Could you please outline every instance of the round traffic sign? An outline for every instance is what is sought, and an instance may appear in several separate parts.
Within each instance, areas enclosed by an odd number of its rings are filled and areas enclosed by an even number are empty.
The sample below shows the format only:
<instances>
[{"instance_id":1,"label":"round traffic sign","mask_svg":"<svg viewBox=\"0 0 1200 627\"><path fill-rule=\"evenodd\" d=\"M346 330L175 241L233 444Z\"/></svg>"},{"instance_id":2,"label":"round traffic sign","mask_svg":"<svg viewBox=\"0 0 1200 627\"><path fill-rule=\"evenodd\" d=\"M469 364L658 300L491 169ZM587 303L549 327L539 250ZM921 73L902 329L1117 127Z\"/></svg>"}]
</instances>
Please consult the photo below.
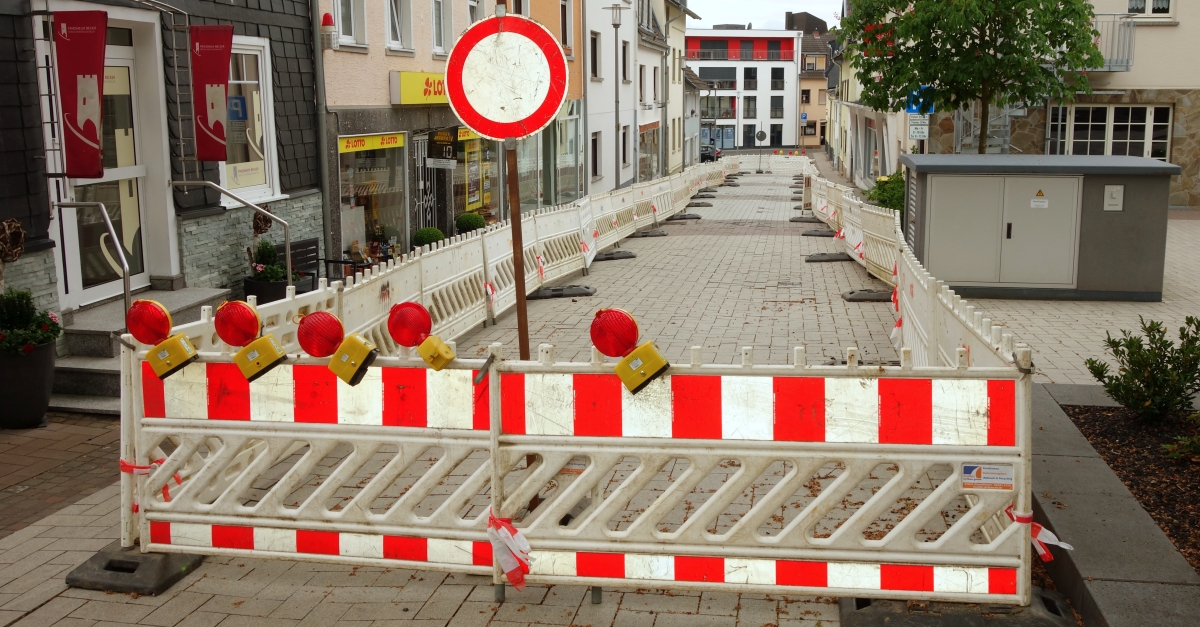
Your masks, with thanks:
<instances>
[{"instance_id":1,"label":"round traffic sign","mask_svg":"<svg viewBox=\"0 0 1200 627\"><path fill-rule=\"evenodd\" d=\"M758 141L763 141L766 139L767 135L765 131L758 131L755 136Z\"/></svg>"},{"instance_id":2,"label":"round traffic sign","mask_svg":"<svg viewBox=\"0 0 1200 627\"><path fill-rule=\"evenodd\" d=\"M477 134L490 139L522 138L540 131L554 119L565 101L568 84L566 60L559 42L545 27L530 19L517 15L489 17L469 27L454 44L447 63L446 90L451 108L462 122Z\"/></svg>"}]
</instances>

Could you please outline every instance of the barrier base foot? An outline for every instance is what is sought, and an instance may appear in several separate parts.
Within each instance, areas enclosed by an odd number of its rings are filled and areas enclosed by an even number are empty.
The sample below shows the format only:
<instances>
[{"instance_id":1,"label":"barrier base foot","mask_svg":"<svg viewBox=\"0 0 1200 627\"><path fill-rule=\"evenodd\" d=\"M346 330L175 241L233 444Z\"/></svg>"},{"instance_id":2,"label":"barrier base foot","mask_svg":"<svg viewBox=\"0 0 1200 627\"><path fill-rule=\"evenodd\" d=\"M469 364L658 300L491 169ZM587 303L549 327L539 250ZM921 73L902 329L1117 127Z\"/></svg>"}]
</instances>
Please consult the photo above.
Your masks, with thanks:
<instances>
[{"instance_id":1,"label":"barrier base foot","mask_svg":"<svg viewBox=\"0 0 1200 627\"><path fill-rule=\"evenodd\" d=\"M803 189L805 185L801 184L795 184L790 186L789 187L789 188L794 189Z\"/></svg>"},{"instance_id":2,"label":"barrier base foot","mask_svg":"<svg viewBox=\"0 0 1200 627\"><path fill-rule=\"evenodd\" d=\"M527 296L527 300L582 297L591 296L596 293L596 289L588 286L578 285L566 285L568 286L546 287L542 287Z\"/></svg>"},{"instance_id":3,"label":"barrier base foot","mask_svg":"<svg viewBox=\"0 0 1200 627\"><path fill-rule=\"evenodd\" d=\"M861 290L854 290L841 294L844 301L851 302L891 302L892 296L892 291L869 289L863 289Z\"/></svg>"},{"instance_id":4,"label":"barrier base foot","mask_svg":"<svg viewBox=\"0 0 1200 627\"><path fill-rule=\"evenodd\" d=\"M505 584L494 584L494 601L497 603L503 603L505 600Z\"/></svg>"},{"instance_id":5,"label":"barrier base foot","mask_svg":"<svg viewBox=\"0 0 1200 627\"><path fill-rule=\"evenodd\" d=\"M689 208L698 207L713 207L713 204L709 202L690 202L685 206Z\"/></svg>"},{"instance_id":6,"label":"barrier base foot","mask_svg":"<svg viewBox=\"0 0 1200 627\"><path fill-rule=\"evenodd\" d=\"M693 200L699 200L714 199L717 197L710 193L698 193L690 198Z\"/></svg>"},{"instance_id":7,"label":"barrier base foot","mask_svg":"<svg viewBox=\"0 0 1200 627\"><path fill-rule=\"evenodd\" d=\"M853 261L853 258L848 254L844 252L835 252L833 253L818 253L809 255L805 257L805 262L809 263L830 262Z\"/></svg>"},{"instance_id":8,"label":"barrier base foot","mask_svg":"<svg viewBox=\"0 0 1200 627\"><path fill-rule=\"evenodd\" d=\"M696 220L700 220L701 216L697 214L685 213L679 214L667 218L667 221Z\"/></svg>"},{"instance_id":9,"label":"barrier base foot","mask_svg":"<svg viewBox=\"0 0 1200 627\"><path fill-rule=\"evenodd\" d=\"M658 230L646 230L644 231L636 231L629 236L631 238L660 237L666 236L668 234L664 231Z\"/></svg>"},{"instance_id":10,"label":"barrier base foot","mask_svg":"<svg viewBox=\"0 0 1200 627\"><path fill-rule=\"evenodd\" d=\"M955 603L931 601L899 601L843 597L839 599L839 619L841 627L955 627L963 625L1000 625L1018 627L1066 627L1076 625L1064 596L1057 592L1034 587L1032 603L1027 607L970 603Z\"/></svg>"},{"instance_id":11,"label":"barrier base foot","mask_svg":"<svg viewBox=\"0 0 1200 627\"><path fill-rule=\"evenodd\" d=\"M591 604L600 604L602 601L603 592L602 587L598 586L591 586Z\"/></svg>"},{"instance_id":12,"label":"barrier base foot","mask_svg":"<svg viewBox=\"0 0 1200 627\"><path fill-rule=\"evenodd\" d=\"M726 182L719 185L722 187L739 187L740 185L739 183L731 182Z\"/></svg>"},{"instance_id":13,"label":"barrier base foot","mask_svg":"<svg viewBox=\"0 0 1200 627\"><path fill-rule=\"evenodd\" d=\"M195 570L204 559L201 555L173 553L142 553L139 547L122 548L119 541L114 541L66 575L65 583L70 587L102 591L156 596L164 592L186 575Z\"/></svg>"},{"instance_id":14,"label":"barrier base foot","mask_svg":"<svg viewBox=\"0 0 1200 627\"><path fill-rule=\"evenodd\" d=\"M835 231L826 229L814 229L806 231L801 235L812 237L833 237L837 234Z\"/></svg>"},{"instance_id":15,"label":"barrier base foot","mask_svg":"<svg viewBox=\"0 0 1200 627\"><path fill-rule=\"evenodd\" d=\"M817 218L809 216L798 216L789 219L790 222L801 223L821 223L821 221Z\"/></svg>"},{"instance_id":16,"label":"barrier base foot","mask_svg":"<svg viewBox=\"0 0 1200 627\"><path fill-rule=\"evenodd\" d=\"M698 193L715 193L718 191L716 188L710 187L704 187L699 190L698 189Z\"/></svg>"},{"instance_id":17,"label":"barrier base foot","mask_svg":"<svg viewBox=\"0 0 1200 627\"><path fill-rule=\"evenodd\" d=\"M636 258L636 254L632 251L622 250L616 251L598 253L592 261L605 261L629 259Z\"/></svg>"}]
</instances>

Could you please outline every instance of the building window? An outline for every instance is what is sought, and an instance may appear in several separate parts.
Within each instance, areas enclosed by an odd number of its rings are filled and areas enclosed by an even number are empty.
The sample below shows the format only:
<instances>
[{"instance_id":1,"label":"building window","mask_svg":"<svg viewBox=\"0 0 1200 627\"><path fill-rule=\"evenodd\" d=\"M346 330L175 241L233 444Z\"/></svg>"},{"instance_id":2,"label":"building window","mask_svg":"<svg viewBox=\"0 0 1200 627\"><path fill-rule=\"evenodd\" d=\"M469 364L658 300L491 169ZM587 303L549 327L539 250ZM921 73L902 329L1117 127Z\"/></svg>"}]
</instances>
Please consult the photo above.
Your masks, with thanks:
<instances>
[{"instance_id":1,"label":"building window","mask_svg":"<svg viewBox=\"0 0 1200 627\"><path fill-rule=\"evenodd\" d=\"M748 118L757 118L757 97L753 96L746 96L744 99L744 112L743 117Z\"/></svg>"},{"instance_id":2,"label":"building window","mask_svg":"<svg viewBox=\"0 0 1200 627\"><path fill-rule=\"evenodd\" d=\"M387 0L387 13L388 47L394 49L412 49L411 22L411 0Z\"/></svg>"},{"instance_id":3,"label":"building window","mask_svg":"<svg viewBox=\"0 0 1200 627\"><path fill-rule=\"evenodd\" d=\"M572 17L570 0L560 0L560 40L563 46L570 48L573 44L571 35L572 29L571 27Z\"/></svg>"},{"instance_id":4,"label":"building window","mask_svg":"<svg viewBox=\"0 0 1200 627\"><path fill-rule=\"evenodd\" d=\"M629 82L629 41L622 41L621 54L621 79L625 82Z\"/></svg>"},{"instance_id":5,"label":"building window","mask_svg":"<svg viewBox=\"0 0 1200 627\"><path fill-rule=\"evenodd\" d=\"M770 117L773 119L780 119L784 117L784 111L783 96L771 96L771 104Z\"/></svg>"},{"instance_id":6,"label":"building window","mask_svg":"<svg viewBox=\"0 0 1200 627\"><path fill-rule=\"evenodd\" d=\"M656 65L652 68L653 94L653 102L658 104L659 100L659 69Z\"/></svg>"},{"instance_id":7,"label":"building window","mask_svg":"<svg viewBox=\"0 0 1200 627\"><path fill-rule=\"evenodd\" d=\"M822 89L818 91L818 104L823 105L827 104L827 90Z\"/></svg>"},{"instance_id":8,"label":"building window","mask_svg":"<svg viewBox=\"0 0 1200 627\"><path fill-rule=\"evenodd\" d=\"M743 69L744 89L748 91L753 91L757 90L757 68L747 67Z\"/></svg>"},{"instance_id":9,"label":"building window","mask_svg":"<svg viewBox=\"0 0 1200 627\"><path fill-rule=\"evenodd\" d=\"M591 175L593 179L601 178L602 174L600 137L600 132L595 132L591 134Z\"/></svg>"},{"instance_id":10,"label":"building window","mask_svg":"<svg viewBox=\"0 0 1200 627\"><path fill-rule=\"evenodd\" d=\"M366 45L365 14L364 0L338 0L337 25L341 43L353 45Z\"/></svg>"},{"instance_id":11,"label":"building window","mask_svg":"<svg viewBox=\"0 0 1200 627\"><path fill-rule=\"evenodd\" d=\"M783 124L770 124L770 135L769 137L771 146L782 146L783 128Z\"/></svg>"},{"instance_id":12,"label":"building window","mask_svg":"<svg viewBox=\"0 0 1200 627\"><path fill-rule=\"evenodd\" d=\"M1052 106L1050 109L1050 115L1048 129L1047 154L1054 155L1063 155L1068 154L1067 147L1068 125L1068 107L1064 106Z\"/></svg>"},{"instance_id":13,"label":"building window","mask_svg":"<svg viewBox=\"0 0 1200 627\"><path fill-rule=\"evenodd\" d=\"M645 102L645 65L639 65L639 101L643 103Z\"/></svg>"},{"instance_id":14,"label":"building window","mask_svg":"<svg viewBox=\"0 0 1200 627\"><path fill-rule=\"evenodd\" d=\"M600 78L600 70L601 66L600 57L600 34L592 30L590 34L590 50L589 69L591 78Z\"/></svg>"},{"instance_id":15,"label":"building window","mask_svg":"<svg viewBox=\"0 0 1200 627\"><path fill-rule=\"evenodd\" d=\"M771 90L784 90L784 68L771 68Z\"/></svg>"},{"instance_id":16,"label":"building window","mask_svg":"<svg viewBox=\"0 0 1200 627\"><path fill-rule=\"evenodd\" d=\"M1077 105L1072 107L1051 107L1048 129L1047 153L1054 154L1133 156L1151 158L1167 161L1170 155L1170 140L1172 120L1171 106L1119 105Z\"/></svg>"},{"instance_id":17,"label":"building window","mask_svg":"<svg viewBox=\"0 0 1200 627\"><path fill-rule=\"evenodd\" d=\"M1141 14L1147 14L1147 5L1149 5L1149 13L1152 15L1169 15L1171 12L1171 0L1129 0L1128 9L1128 13Z\"/></svg>"},{"instance_id":18,"label":"building window","mask_svg":"<svg viewBox=\"0 0 1200 627\"><path fill-rule=\"evenodd\" d=\"M445 0L432 0L433 4L433 17L432 21L433 37L433 46L435 53L444 53L446 50L446 38L447 22L451 21L445 13Z\"/></svg>"},{"instance_id":19,"label":"building window","mask_svg":"<svg viewBox=\"0 0 1200 627\"><path fill-rule=\"evenodd\" d=\"M376 145L386 145L394 147L363 150L339 136L338 147L341 241L344 258L360 263L379 263L403 253L407 244L406 165L406 136L402 133L367 136ZM352 274L353 268L347 264L343 269Z\"/></svg>"},{"instance_id":20,"label":"building window","mask_svg":"<svg viewBox=\"0 0 1200 627\"><path fill-rule=\"evenodd\" d=\"M265 39L235 36L231 58L231 71L227 94L227 102L229 126L226 132L227 158L222 177L223 186L232 190L239 190L239 194L250 199L278 196L278 175L276 166L272 111L272 97L269 41Z\"/></svg>"},{"instance_id":21,"label":"building window","mask_svg":"<svg viewBox=\"0 0 1200 627\"><path fill-rule=\"evenodd\" d=\"M810 90L804 88L801 92L801 104L810 104Z\"/></svg>"},{"instance_id":22,"label":"building window","mask_svg":"<svg viewBox=\"0 0 1200 627\"><path fill-rule=\"evenodd\" d=\"M623 167L629 165L629 139L630 127L626 125L622 127L621 148L621 160Z\"/></svg>"},{"instance_id":23,"label":"building window","mask_svg":"<svg viewBox=\"0 0 1200 627\"><path fill-rule=\"evenodd\" d=\"M479 18L479 4L478 0L468 0L468 15L469 23L472 24L476 22Z\"/></svg>"}]
</instances>

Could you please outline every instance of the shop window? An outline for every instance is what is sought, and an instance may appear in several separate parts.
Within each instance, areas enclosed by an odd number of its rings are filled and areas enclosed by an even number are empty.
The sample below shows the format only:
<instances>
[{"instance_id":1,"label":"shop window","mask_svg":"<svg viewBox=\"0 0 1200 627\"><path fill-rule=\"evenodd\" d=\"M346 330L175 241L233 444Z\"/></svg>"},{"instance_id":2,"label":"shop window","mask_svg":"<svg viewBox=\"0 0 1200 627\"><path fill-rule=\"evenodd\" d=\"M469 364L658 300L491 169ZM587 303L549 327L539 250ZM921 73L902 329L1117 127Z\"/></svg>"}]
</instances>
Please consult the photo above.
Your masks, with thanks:
<instances>
[{"instance_id":1,"label":"shop window","mask_svg":"<svg viewBox=\"0 0 1200 627\"><path fill-rule=\"evenodd\" d=\"M339 137L340 204L341 242L344 260L359 264L386 261L404 252L407 216L405 198L406 183L405 158L406 136L401 133L376 135Z\"/></svg>"},{"instance_id":2,"label":"shop window","mask_svg":"<svg viewBox=\"0 0 1200 627\"><path fill-rule=\"evenodd\" d=\"M392 49L413 50L412 37L411 0L386 0L388 12L387 18L388 38L388 47Z\"/></svg>"},{"instance_id":3,"label":"shop window","mask_svg":"<svg viewBox=\"0 0 1200 627\"><path fill-rule=\"evenodd\" d=\"M367 44L366 33L365 0L338 0L337 21L337 27L341 43L351 45L363 45Z\"/></svg>"},{"instance_id":4,"label":"shop window","mask_svg":"<svg viewBox=\"0 0 1200 627\"><path fill-rule=\"evenodd\" d=\"M279 189L274 137L270 58L269 42L265 39L235 36L231 58L231 72L227 95L228 126L227 133L227 160L222 175L222 185L253 201L278 196Z\"/></svg>"}]
</instances>

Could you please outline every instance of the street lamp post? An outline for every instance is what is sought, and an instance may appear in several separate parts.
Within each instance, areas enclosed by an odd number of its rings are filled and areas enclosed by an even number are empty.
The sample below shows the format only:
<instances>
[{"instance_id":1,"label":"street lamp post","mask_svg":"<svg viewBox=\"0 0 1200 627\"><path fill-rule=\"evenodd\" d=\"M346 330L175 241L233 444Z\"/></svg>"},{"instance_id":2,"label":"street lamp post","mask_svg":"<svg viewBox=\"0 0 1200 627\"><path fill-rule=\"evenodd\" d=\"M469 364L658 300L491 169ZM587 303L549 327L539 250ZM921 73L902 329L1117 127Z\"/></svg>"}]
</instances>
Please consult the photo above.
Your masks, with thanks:
<instances>
[{"instance_id":1,"label":"street lamp post","mask_svg":"<svg viewBox=\"0 0 1200 627\"><path fill-rule=\"evenodd\" d=\"M629 9L619 4L614 4L603 9L612 11L612 25L614 29L614 117L614 156L615 170L614 189L620 188L620 183L623 147L621 141L621 126L619 105L620 101L619 92L621 84L621 80L620 43L619 31L622 21L621 11Z\"/></svg>"}]
</instances>

